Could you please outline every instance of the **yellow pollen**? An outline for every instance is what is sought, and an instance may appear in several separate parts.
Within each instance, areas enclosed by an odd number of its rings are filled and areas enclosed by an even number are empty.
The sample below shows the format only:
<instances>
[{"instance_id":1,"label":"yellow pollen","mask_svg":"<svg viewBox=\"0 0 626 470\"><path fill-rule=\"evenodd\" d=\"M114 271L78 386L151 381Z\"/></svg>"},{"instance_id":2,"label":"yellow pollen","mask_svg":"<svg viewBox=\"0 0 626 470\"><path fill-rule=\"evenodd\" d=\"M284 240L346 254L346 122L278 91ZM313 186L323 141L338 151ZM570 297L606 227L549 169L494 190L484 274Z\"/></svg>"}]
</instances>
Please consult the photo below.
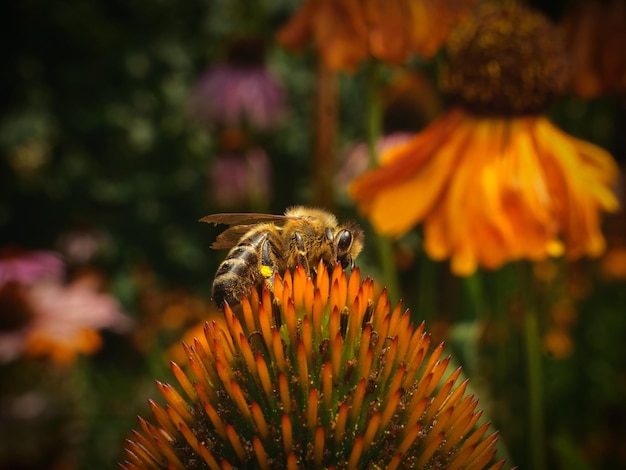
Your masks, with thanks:
<instances>
[{"instance_id":1,"label":"yellow pollen","mask_svg":"<svg viewBox=\"0 0 626 470\"><path fill-rule=\"evenodd\" d=\"M274 272L271 266L262 266L260 270L261 273L264 278L267 279L271 278L273 276Z\"/></svg>"}]
</instances>

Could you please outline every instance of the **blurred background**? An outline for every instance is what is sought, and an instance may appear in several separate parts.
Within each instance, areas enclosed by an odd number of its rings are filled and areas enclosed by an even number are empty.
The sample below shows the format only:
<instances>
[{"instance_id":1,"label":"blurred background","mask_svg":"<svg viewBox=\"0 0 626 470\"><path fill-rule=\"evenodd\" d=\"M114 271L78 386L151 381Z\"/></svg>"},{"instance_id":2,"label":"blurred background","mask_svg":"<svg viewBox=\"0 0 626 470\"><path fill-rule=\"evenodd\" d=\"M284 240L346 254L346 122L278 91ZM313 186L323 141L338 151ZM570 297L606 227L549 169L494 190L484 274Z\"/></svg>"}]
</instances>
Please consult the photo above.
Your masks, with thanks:
<instances>
[{"instance_id":1,"label":"blurred background","mask_svg":"<svg viewBox=\"0 0 626 470\"><path fill-rule=\"evenodd\" d=\"M202 322L218 314L209 297L215 269L226 253L208 249L221 228L199 223L198 218L215 212L281 212L295 204L321 206L360 223L366 231L366 246L357 264L383 286L390 265L398 280L394 301L402 299L416 322L424 321L437 341L445 341L472 381L481 404L498 429L512 463L531 469L527 436L540 431L549 468L626 468L626 221L622 212L602 218L608 248L600 258L567 262L555 258L529 265L543 314L540 327L544 429L537 431L526 426L527 375L516 268L509 265L462 279L452 274L446 261L432 261L422 252L420 229L414 229L381 251L376 234L348 196L347 185L368 167L367 145L371 98L370 62L337 72L320 69L314 45L294 53L277 42L276 34L303 4L299 0L67 1L22 0L6 2L1 16L0 133L0 469L109 469L123 458L123 446L139 415L149 415L148 398L158 399L154 380L172 381L169 360L186 361L179 341L200 334ZM618 78L605 88L581 93L571 87L547 110L551 120L567 133L607 149L622 167L626 150L626 52L623 48L626 14L623 1L590 2L612 8L617 47L610 59ZM380 133L400 140L424 128L447 108L437 80L444 53L440 48L430 57L379 66ZM539 0L530 3L560 25L580 2ZM623 187L613 186L623 204Z\"/></svg>"}]
</instances>

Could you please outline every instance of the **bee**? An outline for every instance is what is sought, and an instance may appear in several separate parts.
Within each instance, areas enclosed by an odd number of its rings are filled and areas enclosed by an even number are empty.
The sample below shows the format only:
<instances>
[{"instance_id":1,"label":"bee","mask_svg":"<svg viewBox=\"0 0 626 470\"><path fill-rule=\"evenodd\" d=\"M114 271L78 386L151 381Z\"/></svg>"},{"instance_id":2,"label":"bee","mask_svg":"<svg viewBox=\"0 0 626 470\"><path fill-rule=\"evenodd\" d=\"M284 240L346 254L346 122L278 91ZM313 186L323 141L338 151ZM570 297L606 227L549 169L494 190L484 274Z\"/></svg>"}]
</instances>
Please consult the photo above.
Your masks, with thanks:
<instances>
[{"instance_id":1,"label":"bee","mask_svg":"<svg viewBox=\"0 0 626 470\"><path fill-rule=\"evenodd\" d=\"M362 229L354 222L339 224L334 215L322 209L297 206L287 210L284 215L277 215L246 213L226 213L209 215L199 220L203 222L232 225L228 229L221 233L210 247L214 249L230 249L226 258L218 267L212 287L212 298L221 309L226 301L231 307L239 304L243 296L248 293L251 286L260 287L264 285L273 290L274 273L302 264L307 274L311 274L321 259L330 268L339 261L344 268L348 266L354 267L354 260L362 249L364 236Z\"/></svg>"}]
</instances>

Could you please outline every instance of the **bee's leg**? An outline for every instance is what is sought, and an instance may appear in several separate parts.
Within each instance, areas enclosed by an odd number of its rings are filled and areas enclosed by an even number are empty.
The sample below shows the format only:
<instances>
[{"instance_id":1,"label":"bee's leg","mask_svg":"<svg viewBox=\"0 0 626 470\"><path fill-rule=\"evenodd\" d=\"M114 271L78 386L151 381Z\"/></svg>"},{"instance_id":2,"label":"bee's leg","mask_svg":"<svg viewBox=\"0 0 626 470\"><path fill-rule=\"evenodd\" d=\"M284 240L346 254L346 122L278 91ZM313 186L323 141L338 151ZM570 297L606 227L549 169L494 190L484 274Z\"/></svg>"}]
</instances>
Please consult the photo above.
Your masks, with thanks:
<instances>
[{"instance_id":1,"label":"bee's leg","mask_svg":"<svg viewBox=\"0 0 626 470\"><path fill-rule=\"evenodd\" d=\"M337 246L335 243L333 230L327 227L325 231L325 236L331 251L330 260L324 259L324 263L328 272L331 273L334 268L334 264L337 259Z\"/></svg>"},{"instance_id":2,"label":"bee's leg","mask_svg":"<svg viewBox=\"0 0 626 470\"><path fill-rule=\"evenodd\" d=\"M276 269L275 263L272 257L271 250L270 241L267 239L262 242L261 255L261 273L264 279L265 284L269 290L273 292L274 273Z\"/></svg>"},{"instance_id":3,"label":"bee's leg","mask_svg":"<svg viewBox=\"0 0 626 470\"><path fill-rule=\"evenodd\" d=\"M300 233L296 231L294 234L295 241L298 252L298 258L299 264L301 264L305 270L306 274L310 275L311 271L308 260L307 258L303 239Z\"/></svg>"}]
</instances>

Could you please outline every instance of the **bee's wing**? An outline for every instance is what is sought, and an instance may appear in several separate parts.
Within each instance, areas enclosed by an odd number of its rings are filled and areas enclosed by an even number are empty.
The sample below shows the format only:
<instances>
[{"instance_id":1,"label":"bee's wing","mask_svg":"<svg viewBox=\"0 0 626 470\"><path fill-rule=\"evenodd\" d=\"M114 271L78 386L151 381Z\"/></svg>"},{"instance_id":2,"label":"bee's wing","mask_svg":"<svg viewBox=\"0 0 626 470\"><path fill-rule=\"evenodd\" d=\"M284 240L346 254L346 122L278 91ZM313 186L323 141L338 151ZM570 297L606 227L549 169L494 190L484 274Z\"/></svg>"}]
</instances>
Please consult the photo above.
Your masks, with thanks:
<instances>
[{"instance_id":1,"label":"bee's wing","mask_svg":"<svg viewBox=\"0 0 626 470\"><path fill-rule=\"evenodd\" d=\"M241 238L250 230L252 225L262 222L273 222L279 226L283 224L288 220L294 218L289 216L258 213L219 213L206 216L200 219L201 222L232 225L231 227L221 233L211 245L211 249L228 249L238 244Z\"/></svg>"},{"instance_id":2,"label":"bee's wing","mask_svg":"<svg viewBox=\"0 0 626 470\"><path fill-rule=\"evenodd\" d=\"M227 249L231 248L239 243L240 239L251 229L250 225L235 225L222 232L211 245L210 248L218 250L223 249Z\"/></svg>"},{"instance_id":3,"label":"bee's wing","mask_svg":"<svg viewBox=\"0 0 626 470\"><path fill-rule=\"evenodd\" d=\"M237 225L250 225L261 222L283 222L291 218L283 215L277 215L258 213L219 213L217 214L211 214L200 219L201 222L212 223L216 225L218 224Z\"/></svg>"}]
</instances>

